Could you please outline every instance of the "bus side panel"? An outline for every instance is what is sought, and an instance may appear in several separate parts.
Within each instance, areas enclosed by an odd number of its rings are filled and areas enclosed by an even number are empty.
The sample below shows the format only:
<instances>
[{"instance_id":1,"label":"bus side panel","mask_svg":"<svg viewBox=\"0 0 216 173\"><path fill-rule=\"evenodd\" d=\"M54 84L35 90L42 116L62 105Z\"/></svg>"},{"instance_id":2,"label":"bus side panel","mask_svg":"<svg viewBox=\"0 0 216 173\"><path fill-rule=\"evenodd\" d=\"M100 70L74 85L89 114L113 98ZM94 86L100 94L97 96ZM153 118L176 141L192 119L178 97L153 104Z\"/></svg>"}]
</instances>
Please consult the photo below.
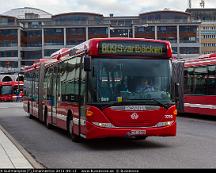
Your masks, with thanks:
<instances>
[{"instance_id":1,"label":"bus side panel","mask_svg":"<svg viewBox=\"0 0 216 173\"><path fill-rule=\"evenodd\" d=\"M185 95L184 100L184 105L185 113L190 113L206 115L216 116L216 96L200 96L190 95Z\"/></svg>"},{"instance_id":2,"label":"bus side panel","mask_svg":"<svg viewBox=\"0 0 216 173\"><path fill-rule=\"evenodd\" d=\"M44 86L44 81L45 69L45 65L43 64L42 63L40 69L39 73L39 77L38 90L38 117L40 121L44 121L43 113L44 111L43 106L43 102Z\"/></svg>"},{"instance_id":3,"label":"bus side panel","mask_svg":"<svg viewBox=\"0 0 216 173\"><path fill-rule=\"evenodd\" d=\"M86 135L86 127L84 121L85 123L85 119L82 118L84 117L80 117L79 112L79 105L74 103L64 102L60 102L58 103L57 112L57 121L56 126L58 126L60 128L67 130L67 124L68 118L73 118L73 130L76 135L79 135L80 132L82 135ZM67 113L71 112L71 115ZM70 116L72 117L67 117Z\"/></svg>"},{"instance_id":4,"label":"bus side panel","mask_svg":"<svg viewBox=\"0 0 216 173\"><path fill-rule=\"evenodd\" d=\"M28 111L28 100L25 96L23 99L23 107L24 111L28 113L29 109Z\"/></svg>"},{"instance_id":5,"label":"bus side panel","mask_svg":"<svg viewBox=\"0 0 216 173\"><path fill-rule=\"evenodd\" d=\"M32 115L37 118L38 118L38 108L37 101L33 101L32 104L33 105L32 108Z\"/></svg>"},{"instance_id":6,"label":"bus side panel","mask_svg":"<svg viewBox=\"0 0 216 173\"><path fill-rule=\"evenodd\" d=\"M70 104L63 102L58 102L57 111L57 126L63 129L67 130L67 120L68 112L70 109L73 114L74 110L73 112L73 106Z\"/></svg>"},{"instance_id":7,"label":"bus side panel","mask_svg":"<svg viewBox=\"0 0 216 173\"><path fill-rule=\"evenodd\" d=\"M51 110L51 105L49 100L45 100L47 101L44 101L44 107L47 107L47 122L50 124L52 124L52 115L51 117L52 113L51 112L52 108ZM45 110L45 109L44 108L44 110Z\"/></svg>"}]
</instances>

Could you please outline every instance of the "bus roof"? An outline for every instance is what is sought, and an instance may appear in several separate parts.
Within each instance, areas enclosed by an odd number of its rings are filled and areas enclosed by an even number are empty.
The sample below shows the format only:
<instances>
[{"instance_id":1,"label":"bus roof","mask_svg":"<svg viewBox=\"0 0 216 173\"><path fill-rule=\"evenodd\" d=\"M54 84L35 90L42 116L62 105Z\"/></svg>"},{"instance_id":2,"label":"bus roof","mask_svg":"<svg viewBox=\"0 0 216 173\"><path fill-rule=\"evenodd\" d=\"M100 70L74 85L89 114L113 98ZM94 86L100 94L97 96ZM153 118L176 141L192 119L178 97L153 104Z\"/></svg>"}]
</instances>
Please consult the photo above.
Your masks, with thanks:
<instances>
[{"instance_id":1,"label":"bus roof","mask_svg":"<svg viewBox=\"0 0 216 173\"><path fill-rule=\"evenodd\" d=\"M70 48L63 48L53 53L50 57L51 58L43 58L36 61L33 65L27 67L22 71L26 72L31 71L40 67L41 64L44 63L48 66L53 64L60 60L66 59L72 56L74 56L86 53L90 56L123 56L127 55L128 56L153 57L169 59L172 58L172 50L170 42L166 41L149 39L139 38L130 38L114 37L112 38L94 38L84 42L74 47Z\"/></svg>"},{"instance_id":2,"label":"bus roof","mask_svg":"<svg viewBox=\"0 0 216 173\"><path fill-rule=\"evenodd\" d=\"M199 66L212 65L216 65L216 53L212 54L210 54L202 55L197 58L188 60L186 60L184 64L186 68L187 67L194 67Z\"/></svg>"},{"instance_id":3,"label":"bus roof","mask_svg":"<svg viewBox=\"0 0 216 173\"><path fill-rule=\"evenodd\" d=\"M47 63L45 64L53 63L57 61L57 59L52 58L54 59L50 58L44 58L37 60L33 65L25 67L23 70L23 72L28 72L39 68L42 63Z\"/></svg>"},{"instance_id":4,"label":"bus roof","mask_svg":"<svg viewBox=\"0 0 216 173\"><path fill-rule=\"evenodd\" d=\"M70 48L61 48L61 49L53 53L52 53L50 57L53 59L57 59L70 53Z\"/></svg>"},{"instance_id":5,"label":"bus roof","mask_svg":"<svg viewBox=\"0 0 216 173\"><path fill-rule=\"evenodd\" d=\"M151 57L168 58L172 58L172 50L170 42L166 41L149 39L139 38L131 38L114 37L110 38L94 38L87 41L70 49L70 55L75 55L84 53L88 53L89 56L111 56L109 55L116 56L126 56L124 55L131 56Z\"/></svg>"}]
</instances>

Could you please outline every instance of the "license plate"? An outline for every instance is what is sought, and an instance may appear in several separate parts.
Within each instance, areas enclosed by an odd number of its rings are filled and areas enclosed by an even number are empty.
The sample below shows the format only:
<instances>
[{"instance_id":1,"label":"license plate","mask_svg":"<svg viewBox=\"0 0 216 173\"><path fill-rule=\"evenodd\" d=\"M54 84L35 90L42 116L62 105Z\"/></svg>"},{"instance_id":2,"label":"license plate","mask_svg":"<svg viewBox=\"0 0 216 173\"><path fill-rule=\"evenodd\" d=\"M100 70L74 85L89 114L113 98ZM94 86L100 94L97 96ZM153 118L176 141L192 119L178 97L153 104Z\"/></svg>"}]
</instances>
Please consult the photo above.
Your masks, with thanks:
<instances>
[{"instance_id":1,"label":"license plate","mask_svg":"<svg viewBox=\"0 0 216 173\"><path fill-rule=\"evenodd\" d=\"M142 135L146 135L146 130L130 130L132 131L128 132L128 136L133 136Z\"/></svg>"}]
</instances>

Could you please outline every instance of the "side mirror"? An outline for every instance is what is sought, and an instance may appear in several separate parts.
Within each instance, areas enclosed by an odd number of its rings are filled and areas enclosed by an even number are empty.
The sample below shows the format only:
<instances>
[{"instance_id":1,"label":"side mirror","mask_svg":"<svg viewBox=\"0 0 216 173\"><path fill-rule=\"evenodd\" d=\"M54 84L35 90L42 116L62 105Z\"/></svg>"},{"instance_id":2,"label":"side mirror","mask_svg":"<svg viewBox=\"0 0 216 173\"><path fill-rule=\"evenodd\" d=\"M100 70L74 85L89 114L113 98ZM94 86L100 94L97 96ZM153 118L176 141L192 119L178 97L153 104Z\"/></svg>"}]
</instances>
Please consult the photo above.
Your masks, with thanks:
<instances>
[{"instance_id":1,"label":"side mirror","mask_svg":"<svg viewBox=\"0 0 216 173\"><path fill-rule=\"evenodd\" d=\"M179 83L175 83L175 97L177 101L179 98L179 90L180 84Z\"/></svg>"},{"instance_id":2,"label":"side mirror","mask_svg":"<svg viewBox=\"0 0 216 173\"><path fill-rule=\"evenodd\" d=\"M84 59L84 71L91 71L91 57L87 56L85 56Z\"/></svg>"}]
</instances>

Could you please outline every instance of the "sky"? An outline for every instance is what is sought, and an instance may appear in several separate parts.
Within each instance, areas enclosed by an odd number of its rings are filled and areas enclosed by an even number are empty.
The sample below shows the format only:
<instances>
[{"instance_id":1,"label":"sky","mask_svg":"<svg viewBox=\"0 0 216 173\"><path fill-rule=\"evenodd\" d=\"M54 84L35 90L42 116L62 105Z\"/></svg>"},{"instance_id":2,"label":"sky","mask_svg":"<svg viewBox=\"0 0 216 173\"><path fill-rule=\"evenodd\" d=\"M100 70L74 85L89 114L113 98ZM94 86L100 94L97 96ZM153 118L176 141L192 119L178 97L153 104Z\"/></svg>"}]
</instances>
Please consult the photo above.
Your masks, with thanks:
<instances>
[{"instance_id":1,"label":"sky","mask_svg":"<svg viewBox=\"0 0 216 173\"><path fill-rule=\"evenodd\" d=\"M45 11L53 15L62 13L75 12L90 12L99 14L103 14L105 16L109 16L109 14L114 14L114 16L136 16L141 13L160 10L167 8L171 10L184 11L188 8L188 0L0 0L0 14L1 14L12 9L19 8L28 7L37 8ZM205 0L205 8L216 8L216 0ZM191 0L192 4L192 8L200 8L200 4L201 0Z\"/></svg>"}]
</instances>

